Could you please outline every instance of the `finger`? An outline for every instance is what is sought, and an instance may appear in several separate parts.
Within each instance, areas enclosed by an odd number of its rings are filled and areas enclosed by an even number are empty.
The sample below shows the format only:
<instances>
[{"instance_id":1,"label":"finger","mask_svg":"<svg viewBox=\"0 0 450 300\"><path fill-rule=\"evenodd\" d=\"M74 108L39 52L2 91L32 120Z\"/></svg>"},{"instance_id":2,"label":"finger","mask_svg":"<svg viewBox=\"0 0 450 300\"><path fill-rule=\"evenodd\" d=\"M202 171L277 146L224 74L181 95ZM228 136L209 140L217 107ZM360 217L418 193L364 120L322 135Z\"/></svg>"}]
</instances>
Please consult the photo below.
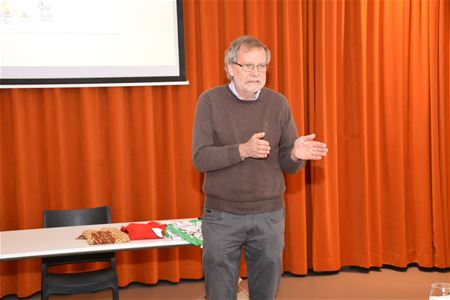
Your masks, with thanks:
<instances>
[{"instance_id":1,"label":"finger","mask_svg":"<svg viewBox=\"0 0 450 300\"><path fill-rule=\"evenodd\" d=\"M268 157L269 153L265 152L264 153L260 153L259 152L258 157Z\"/></svg>"},{"instance_id":2,"label":"finger","mask_svg":"<svg viewBox=\"0 0 450 300\"><path fill-rule=\"evenodd\" d=\"M261 150L259 151L258 151L255 153L256 157L261 158L267 157L269 155L269 151L265 151Z\"/></svg>"},{"instance_id":3,"label":"finger","mask_svg":"<svg viewBox=\"0 0 450 300\"><path fill-rule=\"evenodd\" d=\"M311 135L301 136L300 138L303 143L305 143L314 139L316 135L314 134L309 134Z\"/></svg>"},{"instance_id":4,"label":"finger","mask_svg":"<svg viewBox=\"0 0 450 300\"><path fill-rule=\"evenodd\" d=\"M266 151L266 152L270 151L270 146L268 145L258 145L256 149L259 151Z\"/></svg>"},{"instance_id":5,"label":"finger","mask_svg":"<svg viewBox=\"0 0 450 300\"><path fill-rule=\"evenodd\" d=\"M265 134L265 132L260 132L256 133L251 137L256 139L260 139L264 138Z\"/></svg>"},{"instance_id":6,"label":"finger","mask_svg":"<svg viewBox=\"0 0 450 300\"><path fill-rule=\"evenodd\" d=\"M268 141L259 139L259 140L256 141L256 144L259 146L269 146L269 142Z\"/></svg>"},{"instance_id":7,"label":"finger","mask_svg":"<svg viewBox=\"0 0 450 300\"><path fill-rule=\"evenodd\" d=\"M317 152L319 151L315 152L311 155L314 156L321 156L322 157L327 156L327 152Z\"/></svg>"},{"instance_id":8,"label":"finger","mask_svg":"<svg viewBox=\"0 0 450 300\"><path fill-rule=\"evenodd\" d=\"M257 149L264 151L270 151L270 146L268 145L259 145L258 144Z\"/></svg>"},{"instance_id":9,"label":"finger","mask_svg":"<svg viewBox=\"0 0 450 300\"><path fill-rule=\"evenodd\" d=\"M312 149L313 153L325 153L325 155L328 151L328 149L326 148L319 148L317 147Z\"/></svg>"},{"instance_id":10,"label":"finger","mask_svg":"<svg viewBox=\"0 0 450 300\"><path fill-rule=\"evenodd\" d=\"M322 158L322 156L312 156L311 155L310 160L321 160Z\"/></svg>"},{"instance_id":11,"label":"finger","mask_svg":"<svg viewBox=\"0 0 450 300\"><path fill-rule=\"evenodd\" d=\"M311 146L315 147L326 148L327 146L326 144L321 142L315 141L314 141L310 143L313 145Z\"/></svg>"}]
</instances>

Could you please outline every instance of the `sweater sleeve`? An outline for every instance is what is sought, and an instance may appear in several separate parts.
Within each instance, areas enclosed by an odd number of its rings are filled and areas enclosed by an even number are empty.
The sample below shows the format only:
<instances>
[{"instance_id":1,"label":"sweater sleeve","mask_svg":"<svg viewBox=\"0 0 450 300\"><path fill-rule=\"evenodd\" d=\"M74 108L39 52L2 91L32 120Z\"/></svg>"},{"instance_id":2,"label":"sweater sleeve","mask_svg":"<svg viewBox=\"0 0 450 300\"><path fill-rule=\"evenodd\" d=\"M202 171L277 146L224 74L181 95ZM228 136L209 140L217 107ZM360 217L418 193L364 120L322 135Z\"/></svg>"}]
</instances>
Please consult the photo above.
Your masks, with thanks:
<instances>
[{"instance_id":1,"label":"sweater sleeve","mask_svg":"<svg viewBox=\"0 0 450 300\"><path fill-rule=\"evenodd\" d=\"M289 106L286 101L286 105L284 108L283 113L281 117L282 129L281 134L279 156L279 162L282 170L290 174L296 173L299 169L304 167L307 162L303 160L293 161L291 157L291 153L293 148L294 143L298 136L297 130L293 116Z\"/></svg>"},{"instance_id":2,"label":"sweater sleeve","mask_svg":"<svg viewBox=\"0 0 450 300\"><path fill-rule=\"evenodd\" d=\"M194 121L192 144L192 160L194 165L199 171L204 172L215 171L229 167L241 162L239 150L239 144L220 146L215 145L214 138L215 131L213 125L211 106L207 98L201 96L197 104Z\"/></svg>"}]
</instances>

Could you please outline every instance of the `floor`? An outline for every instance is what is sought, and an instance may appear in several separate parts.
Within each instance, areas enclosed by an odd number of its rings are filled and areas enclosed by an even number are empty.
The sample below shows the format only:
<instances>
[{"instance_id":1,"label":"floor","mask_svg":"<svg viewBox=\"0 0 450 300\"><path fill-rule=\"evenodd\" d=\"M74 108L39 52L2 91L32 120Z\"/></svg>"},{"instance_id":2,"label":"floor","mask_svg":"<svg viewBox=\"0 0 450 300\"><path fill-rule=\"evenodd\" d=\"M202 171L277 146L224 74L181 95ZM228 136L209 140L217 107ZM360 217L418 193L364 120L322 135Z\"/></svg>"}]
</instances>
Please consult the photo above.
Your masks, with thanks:
<instances>
[{"instance_id":1,"label":"floor","mask_svg":"<svg viewBox=\"0 0 450 300\"><path fill-rule=\"evenodd\" d=\"M428 298L430 284L434 282L450 282L450 269L440 270L419 269L418 267L413 266L406 269L391 268L387 267L368 270L357 268L345 268L339 272L323 274L312 273L307 276L297 276L289 274L285 274L282 279L277 300L292 299L318 299L325 300L369 299L422 300ZM188 299L199 300L204 299L204 287L202 281L192 280L184 280L177 284L163 282L153 285L132 284L125 288L120 288L120 300L162 299ZM77 299L96 300L102 300L111 299L111 291L102 291L96 293L66 296L55 295L50 297L50 300L73 300ZM247 281L243 280L239 286L238 299L248 299L247 288ZM20 299L33 300L40 300L40 292L30 297ZM2 300L12 300L18 298L9 296Z\"/></svg>"}]
</instances>

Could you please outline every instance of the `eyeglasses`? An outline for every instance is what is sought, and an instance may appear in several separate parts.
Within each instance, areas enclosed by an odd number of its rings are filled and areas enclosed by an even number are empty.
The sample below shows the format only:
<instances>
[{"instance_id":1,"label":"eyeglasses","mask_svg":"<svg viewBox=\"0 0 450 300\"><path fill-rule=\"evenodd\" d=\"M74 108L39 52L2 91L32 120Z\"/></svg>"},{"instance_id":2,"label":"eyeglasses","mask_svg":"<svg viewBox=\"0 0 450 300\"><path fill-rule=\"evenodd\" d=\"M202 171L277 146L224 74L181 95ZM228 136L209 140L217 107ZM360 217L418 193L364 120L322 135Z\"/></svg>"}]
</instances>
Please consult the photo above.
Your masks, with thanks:
<instances>
[{"instance_id":1,"label":"eyeglasses","mask_svg":"<svg viewBox=\"0 0 450 300\"><path fill-rule=\"evenodd\" d=\"M240 64L236 62L233 62L233 64L240 66L244 72L250 72L254 70L256 66L256 68L258 72L266 72L268 67L268 65L266 64L259 64L255 66L256 65L250 64Z\"/></svg>"}]
</instances>

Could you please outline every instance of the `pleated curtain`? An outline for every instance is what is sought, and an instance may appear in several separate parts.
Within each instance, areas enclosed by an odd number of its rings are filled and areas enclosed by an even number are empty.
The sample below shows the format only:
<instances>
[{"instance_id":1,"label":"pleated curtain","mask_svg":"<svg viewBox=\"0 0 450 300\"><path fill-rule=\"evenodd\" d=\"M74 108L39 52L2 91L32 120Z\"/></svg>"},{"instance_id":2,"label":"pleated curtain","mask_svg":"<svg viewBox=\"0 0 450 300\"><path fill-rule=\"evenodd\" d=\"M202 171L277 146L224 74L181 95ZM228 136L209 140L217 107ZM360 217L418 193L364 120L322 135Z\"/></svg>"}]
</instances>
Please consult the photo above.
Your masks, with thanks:
<instances>
[{"instance_id":1,"label":"pleated curtain","mask_svg":"<svg viewBox=\"0 0 450 300\"><path fill-rule=\"evenodd\" d=\"M183 86L4 89L0 90L0 128L1 144L0 167L0 231L41 228L43 209L69 209L111 205L113 222L122 222L200 217L204 200L201 189L203 176L191 164L191 140L194 111L198 97L202 91L227 82L223 68L223 52L234 38L250 33L262 40L272 51L267 86L286 95L294 115L300 135L315 133L318 139L328 144L330 154L321 161L309 162L305 169L294 175L287 175L284 271L296 274L307 274L308 270L335 271L344 266L377 267L388 265L403 267L414 264L427 268L450 268L450 1L244 1L240 0L214 1L183 1L187 79L191 84ZM132 282L151 283L202 278L201 249L194 247L118 252L117 257L120 287ZM24 298L40 290L40 259L0 262L0 298L11 293Z\"/></svg>"}]
</instances>

